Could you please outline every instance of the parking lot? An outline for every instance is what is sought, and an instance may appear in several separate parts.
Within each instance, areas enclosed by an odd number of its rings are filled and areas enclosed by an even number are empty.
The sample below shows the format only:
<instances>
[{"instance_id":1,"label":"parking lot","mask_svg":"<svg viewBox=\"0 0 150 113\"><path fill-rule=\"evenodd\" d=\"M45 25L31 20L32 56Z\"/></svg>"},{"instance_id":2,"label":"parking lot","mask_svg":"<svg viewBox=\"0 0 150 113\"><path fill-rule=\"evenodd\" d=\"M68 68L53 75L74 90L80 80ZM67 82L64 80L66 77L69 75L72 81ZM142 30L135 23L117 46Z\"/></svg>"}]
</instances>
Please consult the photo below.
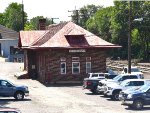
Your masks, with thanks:
<instances>
[{"instance_id":1,"label":"parking lot","mask_svg":"<svg viewBox=\"0 0 150 113\"><path fill-rule=\"evenodd\" d=\"M100 95L96 95L90 94L92 93L87 90L82 90L82 86L72 86L58 85L53 86L51 85L47 87L44 85L35 80L27 79L18 80L14 77L14 73L22 71L19 68L23 66L20 64L0 63L0 64L3 68L0 69L0 76L9 79L11 79L12 82L16 84L21 84L29 86L30 96L26 98L22 101L15 101L14 98L0 98L0 107L8 107L21 109L22 113L30 113L28 112L35 113L136 113L134 112L136 111L131 109L126 106L122 106L120 101L113 101L108 98L104 97ZM150 111L150 106L143 108L143 110L137 111L135 112L142 113L149 113ZM148 76L147 73L146 76Z\"/></svg>"}]
</instances>

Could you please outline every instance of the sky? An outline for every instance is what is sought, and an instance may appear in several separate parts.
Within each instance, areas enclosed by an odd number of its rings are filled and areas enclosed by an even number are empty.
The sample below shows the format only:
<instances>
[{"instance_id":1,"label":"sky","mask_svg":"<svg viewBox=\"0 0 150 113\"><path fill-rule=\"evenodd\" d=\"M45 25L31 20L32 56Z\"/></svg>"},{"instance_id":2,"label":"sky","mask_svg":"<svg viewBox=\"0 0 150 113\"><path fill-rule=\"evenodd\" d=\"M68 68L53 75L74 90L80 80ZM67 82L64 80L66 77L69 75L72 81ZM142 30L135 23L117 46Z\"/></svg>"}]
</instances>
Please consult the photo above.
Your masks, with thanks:
<instances>
[{"instance_id":1,"label":"sky","mask_svg":"<svg viewBox=\"0 0 150 113\"><path fill-rule=\"evenodd\" d=\"M72 13L67 11L73 11L71 10L79 9L84 6L93 4L96 5L105 6L103 7L113 6L113 0L23 0L24 6L24 10L27 14L28 15L28 19L30 19L37 16L42 16L50 18L60 18L56 21L68 21L72 18L68 17L71 16ZM9 4L13 2L18 2L16 3L22 4L22 0L0 0L0 13L3 13L6 8Z\"/></svg>"}]
</instances>

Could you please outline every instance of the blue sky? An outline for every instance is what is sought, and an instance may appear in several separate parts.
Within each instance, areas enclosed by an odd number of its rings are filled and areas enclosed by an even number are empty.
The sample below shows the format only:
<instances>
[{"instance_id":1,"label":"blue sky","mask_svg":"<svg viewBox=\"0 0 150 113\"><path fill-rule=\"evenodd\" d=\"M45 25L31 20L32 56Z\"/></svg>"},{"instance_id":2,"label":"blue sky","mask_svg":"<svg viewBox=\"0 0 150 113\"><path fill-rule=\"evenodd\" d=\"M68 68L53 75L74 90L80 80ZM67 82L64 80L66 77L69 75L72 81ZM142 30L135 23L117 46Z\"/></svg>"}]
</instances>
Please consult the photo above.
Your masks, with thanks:
<instances>
[{"instance_id":1,"label":"blue sky","mask_svg":"<svg viewBox=\"0 0 150 113\"><path fill-rule=\"evenodd\" d=\"M24 9L26 13L27 11L28 17L29 19L33 18L31 17L42 16L50 18L59 18L60 21L70 20L70 17L67 17L71 15L71 13L67 11L70 10L78 9L89 4L100 5L105 7L114 5L113 4L113 0L23 0L24 5ZM0 13L4 12L5 8L11 3L13 2L22 3L22 0L0 0Z\"/></svg>"}]
</instances>

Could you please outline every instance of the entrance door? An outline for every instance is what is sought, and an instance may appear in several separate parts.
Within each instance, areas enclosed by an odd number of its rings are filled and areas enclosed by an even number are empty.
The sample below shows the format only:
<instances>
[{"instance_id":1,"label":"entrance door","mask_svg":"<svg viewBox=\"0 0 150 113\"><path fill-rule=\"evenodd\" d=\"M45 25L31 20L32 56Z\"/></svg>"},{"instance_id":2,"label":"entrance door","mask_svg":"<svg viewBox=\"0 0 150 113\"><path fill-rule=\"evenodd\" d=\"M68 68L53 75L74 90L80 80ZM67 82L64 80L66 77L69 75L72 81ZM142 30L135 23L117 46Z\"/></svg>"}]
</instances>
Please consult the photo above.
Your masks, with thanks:
<instances>
[{"instance_id":1,"label":"entrance door","mask_svg":"<svg viewBox=\"0 0 150 113\"><path fill-rule=\"evenodd\" d=\"M40 74L39 78L41 82L45 82L45 77L46 79L45 74L46 69L45 62L45 56L41 55L40 57L39 55L39 72Z\"/></svg>"}]
</instances>

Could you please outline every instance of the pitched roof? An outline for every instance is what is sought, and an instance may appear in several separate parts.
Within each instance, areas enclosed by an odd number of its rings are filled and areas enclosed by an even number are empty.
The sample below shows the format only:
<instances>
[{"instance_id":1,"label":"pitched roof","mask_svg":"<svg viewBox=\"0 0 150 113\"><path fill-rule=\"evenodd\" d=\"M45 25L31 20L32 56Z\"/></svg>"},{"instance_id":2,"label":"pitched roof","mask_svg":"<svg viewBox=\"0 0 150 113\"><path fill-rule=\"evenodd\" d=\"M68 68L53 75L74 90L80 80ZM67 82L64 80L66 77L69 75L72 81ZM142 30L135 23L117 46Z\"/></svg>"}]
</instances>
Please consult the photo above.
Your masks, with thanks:
<instances>
[{"instance_id":1,"label":"pitched roof","mask_svg":"<svg viewBox=\"0 0 150 113\"><path fill-rule=\"evenodd\" d=\"M0 34L2 39L18 39L19 35L19 33L15 31L5 27L6 26L0 25Z\"/></svg>"},{"instance_id":2,"label":"pitched roof","mask_svg":"<svg viewBox=\"0 0 150 113\"><path fill-rule=\"evenodd\" d=\"M121 47L108 42L93 34L88 31L77 25L72 22L65 22L67 23L62 23L55 25L51 25L47 27L47 30L43 31L21 31L20 34L20 41L23 49L24 48L61 48L75 48L82 47L105 47Z\"/></svg>"}]
</instances>

